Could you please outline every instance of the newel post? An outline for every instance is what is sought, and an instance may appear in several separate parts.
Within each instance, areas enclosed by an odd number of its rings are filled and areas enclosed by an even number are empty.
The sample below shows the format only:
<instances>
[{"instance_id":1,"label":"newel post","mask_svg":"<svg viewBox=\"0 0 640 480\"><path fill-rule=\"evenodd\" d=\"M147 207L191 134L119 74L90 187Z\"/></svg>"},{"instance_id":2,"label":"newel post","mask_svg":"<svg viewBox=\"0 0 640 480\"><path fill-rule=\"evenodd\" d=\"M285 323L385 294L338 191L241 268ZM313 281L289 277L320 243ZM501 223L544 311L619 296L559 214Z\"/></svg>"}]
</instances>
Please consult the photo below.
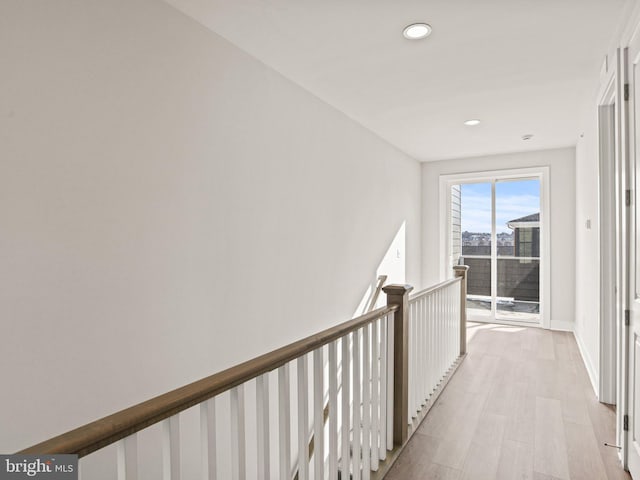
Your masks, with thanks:
<instances>
[{"instance_id":1,"label":"newel post","mask_svg":"<svg viewBox=\"0 0 640 480\"><path fill-rule=\"evenodd\" d=\"M394 334L393 383L393 435L394 445L402 445L407 441L408 435L408 310L408 294L414 288L409 285L387 285L382 289L387 296L387 305L397 305L398 309L394 312Z\"/></svg>"},{"instance_id":2,"label":"newel post","mask_svg":"<svg viewBox=\"0 0 640 480\"><path fill-rule=\"evenodd\" d=\"M457 265L453 267L456 277L462 277L460 295L460 355L466 354L467 348L467 334L466 330L467 316L466 306L467 286L467 273L470 267L466 265Z\"/></svg>"}]
</instances>

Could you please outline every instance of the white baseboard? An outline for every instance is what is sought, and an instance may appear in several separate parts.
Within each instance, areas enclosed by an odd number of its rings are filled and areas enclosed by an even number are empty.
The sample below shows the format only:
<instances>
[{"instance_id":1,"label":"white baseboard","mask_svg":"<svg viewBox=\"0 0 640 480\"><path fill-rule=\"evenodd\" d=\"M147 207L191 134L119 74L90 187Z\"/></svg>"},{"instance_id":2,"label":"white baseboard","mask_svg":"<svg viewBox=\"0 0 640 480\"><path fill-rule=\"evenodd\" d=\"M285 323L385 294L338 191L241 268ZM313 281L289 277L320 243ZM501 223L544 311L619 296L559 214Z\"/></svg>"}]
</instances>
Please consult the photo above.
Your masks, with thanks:
<instances>
[{"instance_id":1,"label":"white baseboard","mask_svg":"<svg viewBox=\"0 0 640 480\"><path fill-rule=\"evenodd\" d=\"M575 323L570 321L552 320L550 322L550 329L552 330L565 331L573 332L574 330Z\"/></svg>"},{"instance_id":2,"label":"white baseboard","mask_svg":"<svg viewBox=\"0 0 640 480\"><path fill-rule=\"evenodd\" d=\"M574 331L574 336L579 350L587 371L590 380L596 396L599 398L599 378L594 367L590 357L587 353L586 348L580 336Z\"/></svg>"}]
</instances>

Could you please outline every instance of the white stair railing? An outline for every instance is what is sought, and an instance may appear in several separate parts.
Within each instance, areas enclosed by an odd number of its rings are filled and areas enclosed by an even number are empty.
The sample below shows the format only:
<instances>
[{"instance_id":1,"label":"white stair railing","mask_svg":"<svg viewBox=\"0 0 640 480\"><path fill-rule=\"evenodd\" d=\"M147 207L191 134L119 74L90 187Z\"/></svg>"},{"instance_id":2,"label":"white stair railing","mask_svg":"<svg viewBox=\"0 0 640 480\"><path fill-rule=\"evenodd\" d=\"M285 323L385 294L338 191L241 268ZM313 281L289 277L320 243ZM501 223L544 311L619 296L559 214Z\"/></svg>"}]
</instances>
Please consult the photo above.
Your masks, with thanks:
<instances>
[{"instance_id":1,"label":"white stair railing","mask_svg":"<svg viewBox=\"0 0 640 480\"><path fill-rule=\"evenodd\" d=\"M181 450L200 444L199 478L206 480L225 478L243 480L247 478L292 480L295 474L299 480L342 479L369 480L389 466L388 452L408 441L409 425L459 358L465 346L464 327L465 270L461 276L409 297L411 287L395 285L384 287L388 305L284 347L23 450L18 454L76 454L82 458L113 443L117 445L117 480L133 480L150 478L138 456L138 433L156 424L161 424L162 480L178 480L183 469ZM197 407L199 433L182 428L181 414L192 407Z\"/></svg>"},{"instance_id":2,"label":"white stair railing","mask_svg":"<svg viewBox=\"0 0 640 480\"><path fill-rule=\"evenodd\" d=\"M410 297L409 304L409 424L417 417L450 369L456 364L460 354L459 350L461 323L459 319L459 310L461 290L460 286L461 278L456 278Z\"/></svg>"}]
</instances>

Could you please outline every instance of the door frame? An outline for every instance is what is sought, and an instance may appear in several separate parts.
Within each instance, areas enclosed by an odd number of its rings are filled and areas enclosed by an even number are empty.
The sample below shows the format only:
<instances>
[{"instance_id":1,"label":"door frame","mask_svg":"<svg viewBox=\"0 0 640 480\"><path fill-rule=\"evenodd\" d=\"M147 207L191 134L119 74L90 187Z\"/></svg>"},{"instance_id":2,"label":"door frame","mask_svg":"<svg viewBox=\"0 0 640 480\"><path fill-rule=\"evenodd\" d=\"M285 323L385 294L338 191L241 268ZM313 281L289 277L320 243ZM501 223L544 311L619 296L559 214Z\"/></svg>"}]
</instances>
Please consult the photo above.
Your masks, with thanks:
<instances>
[{"instance_id":1,"label":"door frame","mask_svg":"<svg viewBox=\"0 0 640 480\"><path fill-rule=\"evenodd\" d=\"M620 227L617 231L620 237L620 251L619 259L621 263L620 281L623 286L619 292L624 321L620 321L620 339L622 344L620 376L624 386L621 397L622 408L618 409L617 416L623 466L636 474L640 471L640 456L636 448L633 448L633 434L639 413L635 411L633 394L636 389L634 384L638 375L635 371L638 360L633 352L636 343L634 325L640 322L640 301L638 276L640 272L637 263L637 249L639 239L635 215L638 200L636 192L636 173L637 151L635 125L638 121L635 117L635 104L640 101L638 94L630 83L629 72L634 71L633 65L640 64L640 38L637 27L629 42L628 47L617 50L617 95L621 105L617 118L619 125L617 138L619 150L618 172L619 176L617 184ZM624 428L625 423L629 428Z\"/></svg>"},{"instance_id":2,"label":"door frame","mask_svg":"<svg viewBox=\"0 0 640 480\"><path fill-rule=\"evenodd\" d=\"M606 402L611 384L605 377L611 372L611 344L607 335L614 329L617 349L616 359L616 431L617 443L620 447L620 459L624 469L640 471L640 457L637 452L631 452L632 444L631 435L634 429L633 393L634 371L631 344L634 336L631 328L640 312L640 297L637 290L640 285L636 277L639 273L636 252L640 238L635 217L637 199L636 190L636 150L634 130L635 112L630 106L635 102L639 92L633 92L629 85L629 71L634 62L640 64L640 37L637 29L629 43L637 58L629 58L629 48L617 48L615 69L604 83L598 98L598 128L600 177L599 200L601 236L600 252L601 258L601 299L608 299L608 304L601 303L600 316L600 383L599 400ZM602 116L603 108L614 104L613 165L609 165L609 171L602 171L604 157L609 156L611 147L605 137L611 133ZM607 293L603 274L614 280L616 288ZM615 312L613 326L608 324L606 315ZM614 216L608 220L603 217L605 212L610 214L613 209ZM607 228L614 228L609 237L603 232ZM607 200L613 200L613 206L607 206ZM605 178L610 174L614 178ZM604 264L613 261L613 265Z\"/></svg>"},{"instance_id":3,"label":"door frame","mask_svg":"<svg viewBox=\"0 0 640 480\"><path fill-rule=\"evenodd\" d=\"M617 327L621 322L621 313L618 284L620 270L618 240L619 223L618 188L618 131L617 77L614 69L606 82L598 101L598 152L599 174L599 208L600 274L598 279L600 296L599 329L600 341L598 392L599 401L610 404L616 404L618 396L617 386L619 382L617 375L618 354L620 345Z\"/></svg>"},{"instance_id":4,"label":"door frame","mask_svg":"<svg viewBox=\"0 0 640 480\"><path fill-rule=\"evenodd\" d=\"M515 180L536 177L540 178L540 229L540 323L530 325L549 329L551 325L550 312L551 308L551 276L550 267L551 263L550 220L550 166L545 166L511 169L470 172L440 175L439 182L439 211L446 213L440 216L440 279L450 278L452 274L449 265L451 253L451 186L456 184L490 182L497 180ZM494 318L491 322L521 325L523 324L498 320Z\"/></svg>"}]
</instances>

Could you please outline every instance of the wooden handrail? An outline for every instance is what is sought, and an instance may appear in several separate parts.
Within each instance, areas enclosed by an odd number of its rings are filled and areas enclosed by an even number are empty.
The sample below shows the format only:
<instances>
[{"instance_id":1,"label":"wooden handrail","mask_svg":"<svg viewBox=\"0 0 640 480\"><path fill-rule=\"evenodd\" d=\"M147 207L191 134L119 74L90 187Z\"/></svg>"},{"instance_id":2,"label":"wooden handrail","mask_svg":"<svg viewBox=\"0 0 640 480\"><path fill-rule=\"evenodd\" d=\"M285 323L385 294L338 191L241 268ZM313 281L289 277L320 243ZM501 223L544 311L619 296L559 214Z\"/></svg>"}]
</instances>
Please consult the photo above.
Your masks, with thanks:
<instances>
[{"instance_id":1,"label":"wooden handrail","mask_svg":"<svg viewBox=\"0 0 640 480\"><path fill-rule=\"evenodd\" d=\"M454 278L450 279L433 286L427 288L414 294L409 296L409 302L413 302L415 300L419 298L435 291L443 289L452 284L463 281L459 276Z\"/></svg>"},{"instance_id":2,"label":"wooden handrail","mask_svg":"<svg viewBox=\"0 0 640 480\"><path fill-rule=\"evenodd\" d=\"M182 387L103 418L18 452L20 454L76 454L80 457L85 456L187 409L285 364L331 342L380 318L397 310L397 305L383 307L263 355Z\"/></svg>"}]
</instances>

